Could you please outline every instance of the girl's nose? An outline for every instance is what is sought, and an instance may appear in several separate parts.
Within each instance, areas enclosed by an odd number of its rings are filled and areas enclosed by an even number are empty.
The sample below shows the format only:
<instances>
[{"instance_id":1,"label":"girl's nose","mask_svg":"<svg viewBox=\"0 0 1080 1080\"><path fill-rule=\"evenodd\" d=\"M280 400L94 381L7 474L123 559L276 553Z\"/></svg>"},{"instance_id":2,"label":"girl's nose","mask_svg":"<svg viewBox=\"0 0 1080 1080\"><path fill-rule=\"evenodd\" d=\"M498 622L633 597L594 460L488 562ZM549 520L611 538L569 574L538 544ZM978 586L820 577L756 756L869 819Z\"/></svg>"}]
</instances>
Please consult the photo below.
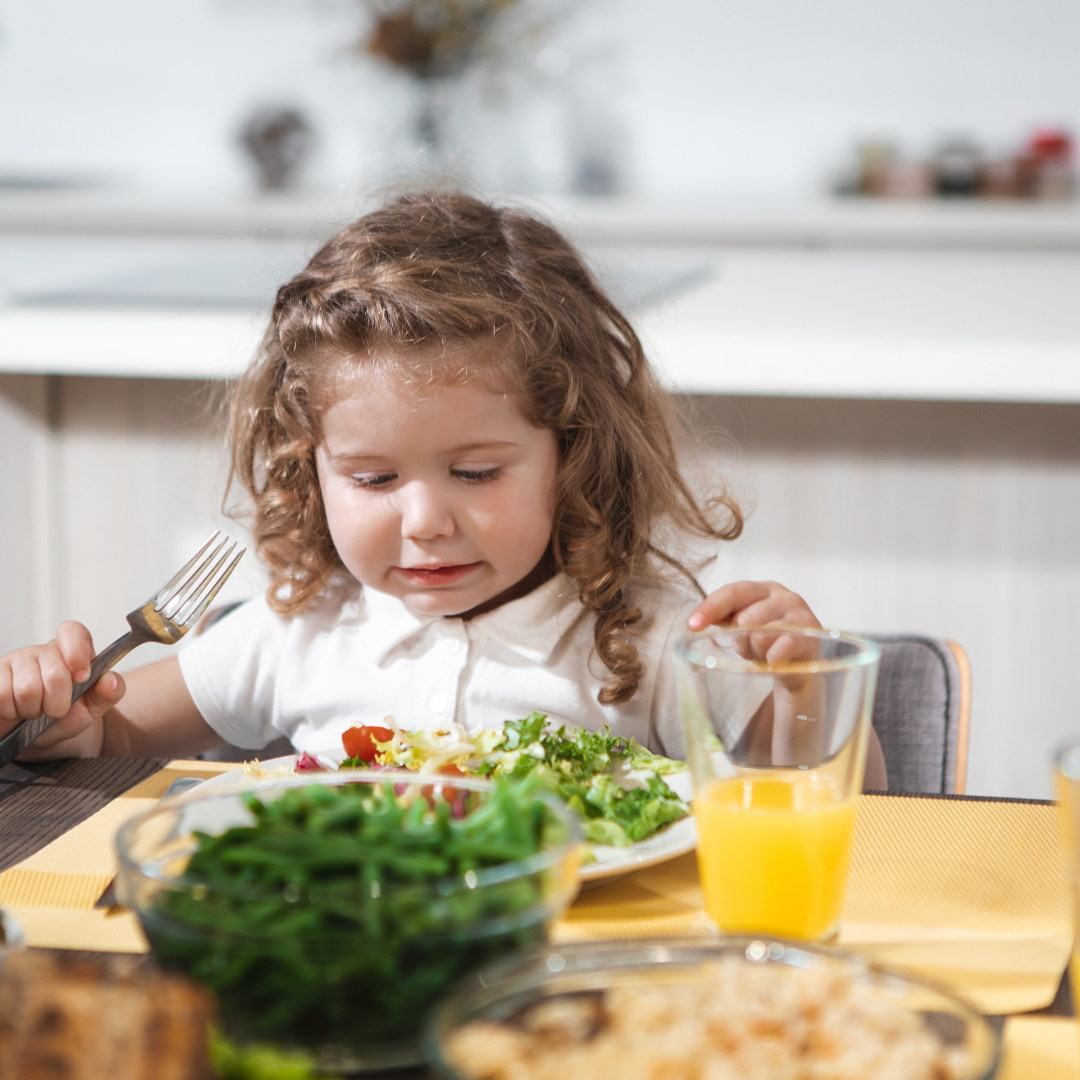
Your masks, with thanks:
<instances>
[{"instance_id":1,"label":"girl's nose","mask_svg":"<svg viewBox=\"0 0 1080 1080\"><path fill-rule=\"evenodd\" d=\"M431 485L415 482L405 486L399 493L399 505L402 521L402 538L414 540L429 540L451 536L455 530L454 518L450 508Z\"/></svg>"}]
</instances>

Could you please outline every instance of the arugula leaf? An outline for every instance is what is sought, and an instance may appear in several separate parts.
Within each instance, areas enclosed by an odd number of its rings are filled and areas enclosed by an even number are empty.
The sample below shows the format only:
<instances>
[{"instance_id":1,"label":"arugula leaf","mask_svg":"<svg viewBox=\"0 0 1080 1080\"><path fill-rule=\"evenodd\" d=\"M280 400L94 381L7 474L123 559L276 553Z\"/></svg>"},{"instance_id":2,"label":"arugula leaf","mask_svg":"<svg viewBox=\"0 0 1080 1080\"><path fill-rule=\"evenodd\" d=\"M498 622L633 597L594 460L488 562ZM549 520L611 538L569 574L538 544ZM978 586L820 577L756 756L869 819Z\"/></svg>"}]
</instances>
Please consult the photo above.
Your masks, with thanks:
<instances>
[{"instance_id":1,"label":"arugula leaf","mask_svg":"<svg viewBox=\"0 0 1080 1080\"><path fill-rule=\"evenodd\" d=\"M547 717L544 713L533 712L526 719L515 721L505 721L503 727L503 739L499 748L510 751L519 749L532 744L540 740Z\"/></svg>"}]
</instances>

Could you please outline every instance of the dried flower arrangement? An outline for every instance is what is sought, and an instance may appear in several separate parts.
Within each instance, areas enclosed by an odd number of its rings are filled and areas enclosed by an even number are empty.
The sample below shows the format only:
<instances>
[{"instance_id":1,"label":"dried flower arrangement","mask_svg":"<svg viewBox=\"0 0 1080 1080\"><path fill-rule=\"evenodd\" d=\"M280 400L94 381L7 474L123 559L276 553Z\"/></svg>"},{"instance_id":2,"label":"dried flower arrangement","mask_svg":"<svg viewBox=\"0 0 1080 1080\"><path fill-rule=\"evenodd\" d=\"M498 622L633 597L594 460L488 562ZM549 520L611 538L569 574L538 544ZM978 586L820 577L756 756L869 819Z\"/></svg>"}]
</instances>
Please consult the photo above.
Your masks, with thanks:
<instances>
[{"instance_id":1,"label":"dried flower arrangement","mask_svg":"<svg viewBox=\"0 0 1080 1080\"><path fill-rule=\"evenodd\" d=\"M460 74L490 49L492 33L501 15L509 9L519 5L522 0L363 0L373 13L373 24L367 37L357 45L358 50L375 56L423 80L445 79Z\"/></svg>"}]
</instances>

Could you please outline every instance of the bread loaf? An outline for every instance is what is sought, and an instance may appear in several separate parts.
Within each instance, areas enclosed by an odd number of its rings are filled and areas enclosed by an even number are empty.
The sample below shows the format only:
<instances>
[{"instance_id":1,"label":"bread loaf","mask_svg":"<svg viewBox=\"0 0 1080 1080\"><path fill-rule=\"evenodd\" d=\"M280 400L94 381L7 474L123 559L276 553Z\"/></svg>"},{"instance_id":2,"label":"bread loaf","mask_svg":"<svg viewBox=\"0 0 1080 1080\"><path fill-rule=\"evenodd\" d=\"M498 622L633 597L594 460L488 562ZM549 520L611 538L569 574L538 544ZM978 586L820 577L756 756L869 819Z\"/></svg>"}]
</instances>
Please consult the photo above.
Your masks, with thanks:
<instances>
[{"instance_id":1,"label":"bread loaf","mask_svg":"<svg viewBox=\"0 0 1080 1080\"><path fill-rule=\"evenodd\" d=\"M216 1010L212 995L189 980L160 974L115 974L94 963L60 960L26 951L8 956L0 970L0 1079L15 1080L207 1080L212 1076L207 1056L207 1033Z\"/></svg>"}]
</instances>

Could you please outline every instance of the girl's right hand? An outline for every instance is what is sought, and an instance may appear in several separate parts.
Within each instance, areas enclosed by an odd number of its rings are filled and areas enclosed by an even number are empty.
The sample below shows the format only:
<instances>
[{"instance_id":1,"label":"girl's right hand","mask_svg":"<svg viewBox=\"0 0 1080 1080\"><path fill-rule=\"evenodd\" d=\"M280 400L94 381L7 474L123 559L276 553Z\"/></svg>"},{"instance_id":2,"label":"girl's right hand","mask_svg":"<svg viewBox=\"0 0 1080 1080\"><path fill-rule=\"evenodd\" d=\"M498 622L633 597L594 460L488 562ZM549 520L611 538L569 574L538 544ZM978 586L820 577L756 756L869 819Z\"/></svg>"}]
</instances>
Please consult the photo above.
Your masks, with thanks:
<instances>
[{"instance_id":1,"label":"girl's right hand","mask_svg":"<svg viewBox=\"0 0 1080 1080\"><path fill-rule=\"evenodd\" d=\"M0 738L24 719L34 719L43 713L59 719L19 756L21 760L94 755L101 751L101 717L121 700L125 691L124 680L116 672L108 672L72 706L71 699L74 684L89 678L91 662L95 653L90 632L81 624L69 621L61 625L54 640L45 645L26 647L0 658Z\"/></svg>"}]
</instances>

